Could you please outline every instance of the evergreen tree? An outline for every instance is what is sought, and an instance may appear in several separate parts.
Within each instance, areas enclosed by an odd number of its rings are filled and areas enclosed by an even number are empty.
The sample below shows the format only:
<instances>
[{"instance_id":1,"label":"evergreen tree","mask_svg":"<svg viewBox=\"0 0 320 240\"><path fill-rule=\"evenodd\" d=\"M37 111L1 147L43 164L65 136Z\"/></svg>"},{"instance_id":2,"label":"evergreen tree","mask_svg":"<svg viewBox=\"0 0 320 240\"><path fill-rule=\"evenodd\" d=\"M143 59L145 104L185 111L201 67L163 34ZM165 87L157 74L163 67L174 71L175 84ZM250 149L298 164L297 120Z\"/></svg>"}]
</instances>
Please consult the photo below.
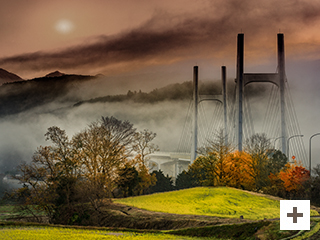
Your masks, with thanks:
<instances>
[{"instance_id":1,"label":"evergreen tree","mask_svg":"<svg viewBox=\"0 0 320 240\"><path fill-rule=\"evenodd\" d=\"M159 171L154 171L153 170L152 175L155 174L157 180L155 185L150 187L150 193L159 192L163 192L170 191L174 190L173 182L172 178L167 175L166 177L161 170L157 170Z\"/></svg>"},{"instance_id":2,"label":"evergreen tree","mask_svg":"<svg viewBox=\"0 0 320 240\"><path fill-rule=\"evenodd\" d=\"M177 177L176 182L176 189L182 189L194 187L198 186L196 180L188 170L188 172L184 170L184 171L180 173Z\"/></svg>"},{"instance_id":3,"label":"evergreen tree","mask_svg":"<svg viewBox=\"0 0 320 240\"><path fill-rule=\"evenodd\" d=\"M120 168L118 173L119 177L118 181L118 186L123 192L123 196L125 197L129 196L133 196L133 190L139 183L141 179L140 180L139 174L135 167L131 165L128 163L127 163L123 166L125 167Z\"/></svg>"}]
</instances>

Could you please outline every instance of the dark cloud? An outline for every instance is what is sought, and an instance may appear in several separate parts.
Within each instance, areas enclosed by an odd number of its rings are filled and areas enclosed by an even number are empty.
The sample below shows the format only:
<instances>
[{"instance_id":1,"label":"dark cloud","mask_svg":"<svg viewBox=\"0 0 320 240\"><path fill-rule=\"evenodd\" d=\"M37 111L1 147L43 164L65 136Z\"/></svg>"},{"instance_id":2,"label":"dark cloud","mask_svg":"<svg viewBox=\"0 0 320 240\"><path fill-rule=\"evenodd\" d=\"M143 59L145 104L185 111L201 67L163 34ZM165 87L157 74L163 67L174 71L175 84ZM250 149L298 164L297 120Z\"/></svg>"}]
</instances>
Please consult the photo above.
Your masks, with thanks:
<instances>
[{"instance_id":1,"label":"dark cloud","mask_svg":"<svg viewBox=\"0 0 320 240\"><path fill-rule=\"evenodd\" d=\"M156 59L158 63L163 63L170 58L190 58L196 55L205 54L210 57L226 51L235 44L236 34L242 30L250 35L251 41L257 45L270 33L274 34L280 29L291 35L294 28L303 26L307 27L311 23L319 20L320 3L308 1L258 1L246 0L242 1L232 0L230 1L215 1L212 5L212 13L208 10L200 13L196 13L192 16L174 16L162 12L157 14L145 24L138 28L115 36L100 36L92 43L72 47L53 52L42 52L28 53L0 59L0 65L12 69L21 69L32 71L59 69L84 69L101 68L119 63L137 61L147 62L149 60Z\"/></svg>"}]
</instances>

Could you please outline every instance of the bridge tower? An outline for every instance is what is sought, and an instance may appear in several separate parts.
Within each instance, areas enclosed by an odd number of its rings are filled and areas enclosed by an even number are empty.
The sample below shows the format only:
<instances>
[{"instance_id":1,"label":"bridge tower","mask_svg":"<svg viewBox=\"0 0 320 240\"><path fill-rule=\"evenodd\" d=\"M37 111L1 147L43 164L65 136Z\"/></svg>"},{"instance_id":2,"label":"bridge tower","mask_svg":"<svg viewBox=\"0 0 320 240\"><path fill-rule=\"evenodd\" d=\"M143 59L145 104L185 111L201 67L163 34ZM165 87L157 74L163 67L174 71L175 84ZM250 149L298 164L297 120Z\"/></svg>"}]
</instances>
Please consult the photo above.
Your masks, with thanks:
<instances>
[{"instance_id":1,"label":"bridge tower","mask_svg":"<svg viewBox=\"0 0 320 240\"><path fill-rule=\"evenodd\" d=\"M198 108L199 104L203 101L216 101L222 104L223 104L224 114L224 133L225 143L227 146L227 112L226 79L226 67L224 66L221 67L222 92L222 95L199 95L198 86L198 66L194 66L193 71L193 104L194 108L193 109L193 125L192 129L193 129L191 149L191 159L190 163L192 164L194 160L195 160L197 156L198 138Z\"/></svg>"},{"instance_id":2,"label":"bridge tower","mask_svg":"<svg viewBox=\"0 0 320 240\"><path fill-rule=\"evenodd\" d=\"M286 155L286 144L287 138L285 112L285 83L286 79L285 70L284 38L284 36L281 32L277 35L278 57L278 73L244 73L244 34L242 33L238 34L237 45L237 73L236 77L237 91L237 140L238 151L242 151L243 143L243 101L245 86L251 83L256 82L268 82L274 84L279 88L280 96L280 112L281 130L281 134L280 138L282 139L281 143L282 152Z\"/></svg>"}]
</instances>

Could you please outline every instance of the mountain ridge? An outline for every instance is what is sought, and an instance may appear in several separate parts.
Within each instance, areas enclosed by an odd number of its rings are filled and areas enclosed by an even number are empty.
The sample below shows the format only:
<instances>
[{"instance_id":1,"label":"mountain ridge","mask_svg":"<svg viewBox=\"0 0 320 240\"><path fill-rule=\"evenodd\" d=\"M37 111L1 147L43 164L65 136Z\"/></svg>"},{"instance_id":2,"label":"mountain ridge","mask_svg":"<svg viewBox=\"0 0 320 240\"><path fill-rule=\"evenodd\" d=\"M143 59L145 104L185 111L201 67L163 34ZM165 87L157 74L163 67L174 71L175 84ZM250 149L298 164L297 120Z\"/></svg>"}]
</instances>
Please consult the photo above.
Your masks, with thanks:
<instances>
[{"instance_id":1,"label":"mountain ridge","mask_svg":"<svg viewBox=\"0 0 320 240\"><path fill-rule=\"evenodd\" d=\"M0 68L0 84L2 84L7 82L22 81L23 79L19 76L6 70L2 68Z\"/></svg>"},{"instance_id":2,"label":"mountain ridge","mask_svg":"<svg viewBox=\"0 0 320 240\"><path fill-rule=\"evenodd\" d=\"M45 77L60 77L66 75L65 73L61 73L61 72L57 70L55 71L50 73L44 76Z\"/></svg>"},{"instance_id":3,"label":"mountain ridge","mask_svg":"<svg viewBox=\"0 0 320 240\"><path fill-rule=\"evenodd\" d=\"M49 77L43 76L45 77L36 78L28 80L24 80L22 79L17 81L7 82L0 86L0 117L3 116L15 114L61 99L65 96L72 90L77 88L78 83L85 82L97 78L94 76L86 75L64 74L57 74L56 72L52 72L56 74L49 73ZM73 99L74 103L75 102L80 100L78 98Z\"/></svg>"}]
</instances>

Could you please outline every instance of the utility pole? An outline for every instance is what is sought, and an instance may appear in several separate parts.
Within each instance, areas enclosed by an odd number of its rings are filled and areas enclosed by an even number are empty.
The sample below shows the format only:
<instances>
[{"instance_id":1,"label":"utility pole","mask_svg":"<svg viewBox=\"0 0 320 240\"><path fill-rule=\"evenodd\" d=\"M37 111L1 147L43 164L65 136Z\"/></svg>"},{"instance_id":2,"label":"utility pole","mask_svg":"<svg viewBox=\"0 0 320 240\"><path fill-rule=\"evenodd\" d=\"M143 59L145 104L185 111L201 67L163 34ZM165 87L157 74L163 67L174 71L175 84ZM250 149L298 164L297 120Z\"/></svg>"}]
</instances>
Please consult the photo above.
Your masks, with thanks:
<instances>
[{"instance_id":1,"label":"utility pole","mask_svg":"<svg viewBox=\"0 0 320 240\"><path fill-rule=\"evenodd\" d=\"M320 133L315 133L317 134L313 134L309 139L309 167L310 175L311 177L312 165L312 160L311 162L312 157L311 146L311 141L313 137L320 135Z\"/></svg>"}]
</instances>

